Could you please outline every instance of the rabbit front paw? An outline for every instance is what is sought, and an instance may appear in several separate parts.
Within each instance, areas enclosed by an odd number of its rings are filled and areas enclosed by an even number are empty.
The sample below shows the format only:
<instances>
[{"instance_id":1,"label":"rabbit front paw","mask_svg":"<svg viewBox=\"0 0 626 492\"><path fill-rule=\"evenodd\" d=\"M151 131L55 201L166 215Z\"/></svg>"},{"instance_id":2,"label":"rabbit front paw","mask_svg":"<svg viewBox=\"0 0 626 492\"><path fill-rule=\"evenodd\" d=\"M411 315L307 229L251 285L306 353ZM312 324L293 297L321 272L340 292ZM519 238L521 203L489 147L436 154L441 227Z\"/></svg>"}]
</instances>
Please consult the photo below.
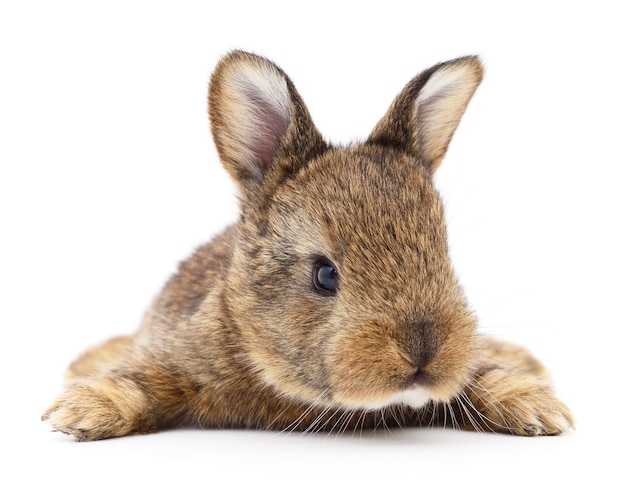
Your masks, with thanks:
<instances>
[{"instance_id":1,"label":"rabbit front paw","mask_svg":"<svg viewBox=\"0 0 626 492\"><path fill-rule=\"evenodd\" d=\"M482 429L525 436L550 435L557 435L574 428L574 420L569 408L556 397L550 385L544 380L533 375L500 367L492 369L477 377L473 383L466 388L465 392L476 414L472 418L473 423ZM464 408L471 406L466 404Z\"/></svg>"},{"instance_id":2,"label":"rabbit front paw","mask_svg":"<svg viewBox=\"0 0 626 492\"><path fill-rule=\"evenodd\" d=\"M56 430L72 436L79 441L89 441L122 436L143 431L147 423L142 416L147 403L147 398L144 392L132 381L123 379L90 379L77 382L70 386L65 393L60 396L42 416L42 420L47 421Z\"/></svg>"}]
</instances>

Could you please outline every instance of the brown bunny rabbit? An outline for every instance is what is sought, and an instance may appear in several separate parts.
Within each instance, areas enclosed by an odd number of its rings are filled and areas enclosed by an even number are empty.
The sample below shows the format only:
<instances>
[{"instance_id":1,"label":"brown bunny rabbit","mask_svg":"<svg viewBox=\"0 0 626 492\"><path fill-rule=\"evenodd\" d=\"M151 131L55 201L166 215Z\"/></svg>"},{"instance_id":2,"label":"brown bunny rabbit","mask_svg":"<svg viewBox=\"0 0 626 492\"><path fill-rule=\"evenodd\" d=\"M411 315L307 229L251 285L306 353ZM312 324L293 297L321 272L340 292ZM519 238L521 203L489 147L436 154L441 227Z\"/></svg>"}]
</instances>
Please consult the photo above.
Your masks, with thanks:
<instances>
[{"instance_id":1,"label":"brown bunny rabbit","mask_svg":"<svg viewBox=\"0 0 626 492\"><path fill-rule=\"evenodd\" d=\"M478 58L468 56L433 66L410 81L364 143L346 147L332 147L323 140L291 81L276 65L261 57L237 51L221 60L210 83L209 112L213 136L223 165L238 186L242 218L183 262L150 308L137 334L113 339L84 353L68 369L66 390L42 416L56 429L82 440L94 440L187 425L311 431L340 431L385 426L442 425L523 435L558 434L574 425L569 409L555 397L542 365L527 351L480 335L448 256L443 206L431 179L484 72Z\"/></svg>"}]
</instances>

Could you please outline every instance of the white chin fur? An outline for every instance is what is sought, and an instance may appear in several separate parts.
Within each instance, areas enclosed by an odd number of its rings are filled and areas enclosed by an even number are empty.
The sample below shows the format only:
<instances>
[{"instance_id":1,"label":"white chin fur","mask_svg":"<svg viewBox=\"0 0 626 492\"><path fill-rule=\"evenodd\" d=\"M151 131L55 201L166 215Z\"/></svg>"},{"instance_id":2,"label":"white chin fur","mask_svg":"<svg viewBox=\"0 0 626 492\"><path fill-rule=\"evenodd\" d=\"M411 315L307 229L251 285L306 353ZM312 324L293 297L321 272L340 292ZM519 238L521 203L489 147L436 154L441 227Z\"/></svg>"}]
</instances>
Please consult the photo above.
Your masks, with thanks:
<instances>
[{"instance_id":1,"label":"white chin fur","mask_svg":"<svg viewBox=\"0 0 626 492\"><path fill-rule=\"evenodd\" d=\"M420 387L403 391L393 395L389 398L383 400L365 403L361 405L355 405L355 407L362 408L373 411L394 405L406 405L415 409L422 407L432 399L426 390Z\"/></svg>"}]
</instances>

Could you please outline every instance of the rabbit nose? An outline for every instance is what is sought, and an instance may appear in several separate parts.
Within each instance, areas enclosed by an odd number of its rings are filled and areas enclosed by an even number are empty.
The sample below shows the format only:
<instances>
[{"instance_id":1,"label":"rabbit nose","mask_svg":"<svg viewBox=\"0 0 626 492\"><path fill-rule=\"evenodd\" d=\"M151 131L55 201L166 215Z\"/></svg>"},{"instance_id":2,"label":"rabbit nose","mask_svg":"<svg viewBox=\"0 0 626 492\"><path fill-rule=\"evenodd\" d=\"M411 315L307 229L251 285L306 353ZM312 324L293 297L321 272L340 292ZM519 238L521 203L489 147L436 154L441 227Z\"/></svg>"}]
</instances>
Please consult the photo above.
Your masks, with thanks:
<instances>
[{"instance_id":1,"label":"rabbit nose","mask_svg":"<svg viewBox=\"0 0 626 492\"><path fill-rule=\"evenodd\" d=\"M435 359L440 350L441 342L440 334L435 323L429 322L420 322L416 323L412 323L407 334L406 347L410 355L415 371L414 379L424 379L424 375L427 374L426 369L429 364Z\"/></svg>"}]
</instances>

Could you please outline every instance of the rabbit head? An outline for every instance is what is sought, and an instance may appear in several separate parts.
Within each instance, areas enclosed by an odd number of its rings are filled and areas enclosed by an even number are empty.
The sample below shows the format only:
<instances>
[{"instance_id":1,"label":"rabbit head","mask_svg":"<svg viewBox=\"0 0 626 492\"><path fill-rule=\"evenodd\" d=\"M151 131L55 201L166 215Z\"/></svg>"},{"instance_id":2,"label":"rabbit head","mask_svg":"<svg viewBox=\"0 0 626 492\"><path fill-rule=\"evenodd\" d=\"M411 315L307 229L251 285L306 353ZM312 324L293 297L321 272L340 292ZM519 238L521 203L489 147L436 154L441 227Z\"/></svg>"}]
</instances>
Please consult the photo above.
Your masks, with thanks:
<instances>
[{"instance_id":1,"label":"rabbit head","mask_svg":"<svg viewBox=\"0 0 626 492\"><path fill-rule=\"evenodd\" d=\"M338 148L324 142L293 84L281 69L264 58L238 51L223 58L210 81L209 104L211 127L220 159L237 186L241 207L237 240L226 281L225 302L250 367L277 392L304 403L371 410L397 404L417 408L429 401L448 401L467 383L479 355L475 319L454 273L448 253L443 204L431 181L472 95L482 79L482 66L475 56L439 64L421 73L406 85L364 143Z\"/></svg>"}]
</instances>

